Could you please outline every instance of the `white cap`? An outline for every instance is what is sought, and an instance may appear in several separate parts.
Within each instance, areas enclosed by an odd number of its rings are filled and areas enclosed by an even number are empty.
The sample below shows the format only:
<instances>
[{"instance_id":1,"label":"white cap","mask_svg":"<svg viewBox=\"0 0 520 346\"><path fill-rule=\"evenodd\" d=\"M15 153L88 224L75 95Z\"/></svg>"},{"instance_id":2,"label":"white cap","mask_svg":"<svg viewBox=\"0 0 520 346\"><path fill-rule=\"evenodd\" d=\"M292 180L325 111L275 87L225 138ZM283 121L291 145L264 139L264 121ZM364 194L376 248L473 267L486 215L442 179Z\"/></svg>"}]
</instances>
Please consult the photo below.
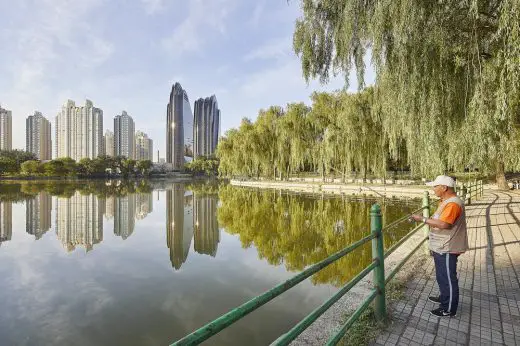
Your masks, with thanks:
<instances>
[{"instance_id":1,"label":"white cap","mask_svg":"<svg viewBox=\"0 0 520 346\"><path fill-rule=\"evenodd\" d=\"M434 181L426 183L427 186L434 186L441 185L449 187L453 187L455 186L455 182L454 179L448 176L442 175L440 175L436 177Z\"/></svg>"}]
</instances>

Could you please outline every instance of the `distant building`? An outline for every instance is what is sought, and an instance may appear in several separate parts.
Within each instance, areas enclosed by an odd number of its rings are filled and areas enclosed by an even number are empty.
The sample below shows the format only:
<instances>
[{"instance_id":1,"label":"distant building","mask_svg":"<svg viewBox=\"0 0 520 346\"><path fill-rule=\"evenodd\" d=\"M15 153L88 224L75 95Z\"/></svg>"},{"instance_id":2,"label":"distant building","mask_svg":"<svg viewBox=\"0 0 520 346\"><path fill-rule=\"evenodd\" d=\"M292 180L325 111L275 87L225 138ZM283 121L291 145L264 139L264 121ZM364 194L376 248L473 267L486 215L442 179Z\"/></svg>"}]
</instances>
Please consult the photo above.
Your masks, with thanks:
<instances>
[{"instance_id":1,"label":"distant building","mask_svg":"<svg viewBox=\"0 0 520 346\"><path fill-rule=\"evenodd\" d=\"M195 102L194 111L194 157L204 156L206 157L213 156L217 147L220 133L220 118L221 116L216 97L214 95L204 99L200 98Z\"/></svg>"},{"instance_id":2,"label":"distant building","mask_svg":"<svg viewBox=\"0 0 520 346\"><path fill-rule=\"evenodd\" d=\"M135 145L136 143L135 152L135 160L148 160L153 161L153 141L149 138L147 134L140 131L137 131L135 135Z\"/></svg>"},{"instance_id":3,"label":"distant building","mask_svg":"<svg viewBox=\"0 0 520 346\"><path fill-rule=\"evenodd\" d=\"M172 163L174 170L181 170L184 168L185 156L193 157L193 115L188 96L186 92L179 83L175 83L170 94L169 102L167 108L166 150L167 152L166 159L167 163Z\"/></svg>"},{"instance_id":4,"label":"distant building","mask_svg":"<svg viewBox=\"0 0 520 346\"><path fill-rule=\"evenodd\" d=\"M106 130L104 137L105 155L113 157L115 156L114 143L114 134L112 131L108 130Z\"/></svg>"},{"instance_id":5,"label":"distant building","mask_svg":"<svg viewBox=\"0 0 520 346\"><path fill-rule=\"evenodd\" d=\"M0 107L0 150L12 150L12 112L8 110L4 109Z\"/></svg>"},{"instance_id":6,"label":"distant building","mask_svg":"<svg viewBox=\"0 0 520 346\"><path fill-rule=\"evenodd\" d=\"M77 161L83 158L89 158L93 159L104 154L103 121L103 110L93 107L92 101L86 99L85 106L78 108L72 100L68 100L62 107L56 118L56 158L69 157Z\"/></svg>"},{"instance_id":7,"label":"distant building","mask_svg":"<svg viewBox=\"0 0 520 346\"><path fill-rule=\"evenodd\" d=\"M26 120L26 151L33 153L41 160L52 160L51 123L43 116L41 112L35 111L34 115L28 116Z\"/></svg>"},{"instance_id":8,"label":"distant building","mask_svg":"<svg viewBox=\"0 0 520 346\"><path fill-rule=\"evenodd\" d=\"M114 119L114 150L115 156L123 156L129 159L135 159L135 127L134 122L132 117L128 115L126 111L122 111L122 115L117 115Z\"/></svg>"}]
</instances>

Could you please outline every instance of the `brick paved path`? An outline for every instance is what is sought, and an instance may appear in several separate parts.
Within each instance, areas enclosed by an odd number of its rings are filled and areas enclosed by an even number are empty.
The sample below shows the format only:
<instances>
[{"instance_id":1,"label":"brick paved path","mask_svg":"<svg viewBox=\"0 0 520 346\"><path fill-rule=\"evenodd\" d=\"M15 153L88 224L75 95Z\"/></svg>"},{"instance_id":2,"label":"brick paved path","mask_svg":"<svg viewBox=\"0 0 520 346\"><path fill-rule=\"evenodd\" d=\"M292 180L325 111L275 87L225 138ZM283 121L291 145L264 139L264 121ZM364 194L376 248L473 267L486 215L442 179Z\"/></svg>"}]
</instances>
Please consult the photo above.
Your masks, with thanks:
<instances>
[{"instance_id":1,"label":"brick paved path","mask_svg":"<svg viewBox=\"0 0 520 346\"><path fill-rule=\"evenodd\" d=\"M438 295L438 289L435 279L433 260L429 261L423 271L407 284L406 299L395 304L391 310L392 323L385 332L378 337L373 345L520 345L520 194L512 192L486 191L484 198L466 207L470 251L459 257L458 268L460 291L459 309L456 317L439 319L429 313L437 305L426 300L431 295Z\"/></svg>"}]
</instances>

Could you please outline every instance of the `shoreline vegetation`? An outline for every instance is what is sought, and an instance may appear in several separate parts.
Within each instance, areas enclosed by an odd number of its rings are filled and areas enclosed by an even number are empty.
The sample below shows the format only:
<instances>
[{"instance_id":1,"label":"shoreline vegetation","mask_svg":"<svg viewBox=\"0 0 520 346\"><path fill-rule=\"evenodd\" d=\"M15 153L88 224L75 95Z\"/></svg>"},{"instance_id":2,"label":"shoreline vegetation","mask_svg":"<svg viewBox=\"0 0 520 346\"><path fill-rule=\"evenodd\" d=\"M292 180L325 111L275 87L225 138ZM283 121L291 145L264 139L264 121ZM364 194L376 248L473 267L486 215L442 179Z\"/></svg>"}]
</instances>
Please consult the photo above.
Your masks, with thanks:
<instances>
[{"instance_id":1,"label":"shoreline vegetation","mask_svg":"<svg viewBox=\"0 0 520 346\"><path fill-rule=\"evenodd\" d=\"M59 158L51 160L41 161L32 153L21 150L2 150L0 154L0 180L52 180L99 179L126 179L156 177L193 177L204 176L211 177L216 176L218 167L218 159L201 157L187 163L183 171L172 171L167 169L166 164L155 164L150 160L135 160L120 156L115 157L107 156L100 156L93 159L84 158L76 162L73 158Z\"/></svg>"}]
</instances>

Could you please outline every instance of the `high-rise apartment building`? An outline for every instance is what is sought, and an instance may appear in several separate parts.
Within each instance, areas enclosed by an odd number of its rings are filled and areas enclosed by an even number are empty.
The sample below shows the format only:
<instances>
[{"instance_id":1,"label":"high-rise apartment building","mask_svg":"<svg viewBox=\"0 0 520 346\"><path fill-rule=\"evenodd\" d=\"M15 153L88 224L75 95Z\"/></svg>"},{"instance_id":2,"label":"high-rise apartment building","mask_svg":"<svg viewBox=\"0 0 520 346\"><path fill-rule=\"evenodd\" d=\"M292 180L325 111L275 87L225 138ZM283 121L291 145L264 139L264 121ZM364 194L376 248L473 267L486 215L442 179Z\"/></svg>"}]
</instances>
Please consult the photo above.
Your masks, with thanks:
<instances>
[{"instance_id":1,"label":"high-rise apartment building","mask_svg":"<svg viewBox=\"0 0 520 346\"><path fill-rule=\"evenodd\" d=\"M173 164L173 170L182 170L184 166L185 156L189 157L193 157L193 115L189 101L188 96L186 92L179 83L175 83L170 94L169 102L167 106L167 120L166 143L166 162Z\"/></svg>"},{"instance_id":2,"label":"high-rise apartment building","mask_svg":"<svg viewBox=\"0 0 520 346\"><path fill-rule=\"evenodd\" d=\"M129 159L135 159L135 126L132 117L128 115L126 111L122 111L122 115L117 115L114 119L114 150L115 156L123 156Z\"/></svg>"},{"instance_id":3,"label":"high-rise apartment building","mask_svg":"<svg viewBox=\"0 0 520 346\"><path fill-rule=\"evenodd\" d=\"M89 195L84 195L77 191L71 198L57 197L56 202L56 231L57 237L67 251L73 251L78 245L85 247L86 251L90 251L94 245L100 243L103 238L103 217L104 201L93 194Z\"/></svg>"},{"instance_id":4,"label":"high-rise apartment building","mask_svg":"<svg viewBox=\"0 0 520 346\"><path fill-rule=\"evenodd\" d=\"M140 131L137 131L135 135L135 142L136 146L135 151L135 160L149 160L153 161L153 140L149 138L147 134Z\"/></svg>"},{"instance_id":5,"label":"high-rise apartment building","mask_svg":"<svg viewBox=\"0 0 520 346\"><path fill-rule=\"evenodd\" d=\"M220 134L220 116L221 116L216 97L214 95L204 99L201 98L196 101L194 107L194 158L201 156L209 157L214 155L217 147Z\"/></svg>"},{"instance_id":6,"label":"high-rise apartment building","mask_svg":"<svg viewBox=\"0 0 520 346\"><path fill-rule=\"evenodd\" d=\"M104 137L105 155L113 157L115 156L114 145L114 134L112 131L108 130L106 130Z\"/></svg>"},{"instance_id":7,"label":"high-rise apartment building","mask_svg":"<svg viewBox=\"0 0 520 346\"><path fill-rule=\"evenodd\" d=\"M12 112L8 110L4 109L0 107L0 150L12 150Z\"/></svg>"},{"instance_id":8,"label":"high-rise apartment building","mask_svg":"<svg viewBox=\"0 0 520 346\"><path fill-rule=\"evenodd\" d=\"M43 116L41 112L35 111L34 115L28 116L26 120L26 151L33 153L41 160L52 160L51 123Z\"/></svg>"},{"instance_id":9,"label":"high-rise apartment building","mask_svg":"<svg viewBox=\"0 0 520 346\"><path fill-rule=\"evenodd\" d=\"M56 118L56 158L69 157L75 160L79 160L83 158L90 158L92 159L104 154L103 125L103 112L100 108L95 108L90 100L86 100L84 107L77 107L72 100L68 100L62 107Z\"/></svg>"}]
</instances>

